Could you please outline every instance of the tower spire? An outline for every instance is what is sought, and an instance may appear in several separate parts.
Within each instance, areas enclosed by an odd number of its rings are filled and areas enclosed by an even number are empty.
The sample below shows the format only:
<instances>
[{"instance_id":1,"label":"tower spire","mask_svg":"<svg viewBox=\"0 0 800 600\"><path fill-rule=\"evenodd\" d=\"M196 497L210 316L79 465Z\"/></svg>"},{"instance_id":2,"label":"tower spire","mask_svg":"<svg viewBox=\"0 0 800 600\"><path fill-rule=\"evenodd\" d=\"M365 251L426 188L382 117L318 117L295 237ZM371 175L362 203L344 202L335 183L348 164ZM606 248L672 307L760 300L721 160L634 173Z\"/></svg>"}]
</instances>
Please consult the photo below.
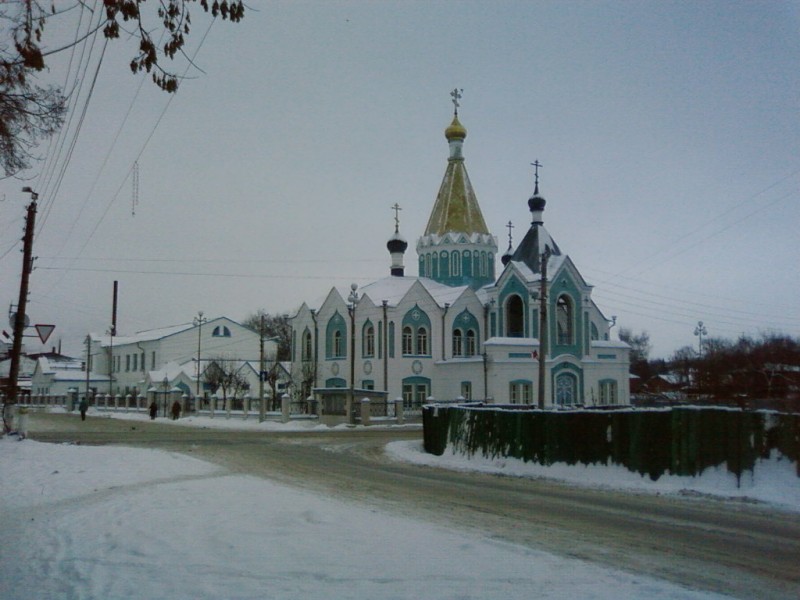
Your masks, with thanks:
<instances>
[{"instance_id":1,"label":"tower spire","mask_svg":"<svg viewBox=\"0 0 800 600\"><path fill-rule=\"evenodd\" d=\"M392 276L404 277L404 271L403 256L407 248L408 244L404 238L399 233L399 211L403 209L396 202L391 208L395 213L395 231L387 243L387 248L390 254L392 260L390 272Z\"/></svg>"}]
</instances>

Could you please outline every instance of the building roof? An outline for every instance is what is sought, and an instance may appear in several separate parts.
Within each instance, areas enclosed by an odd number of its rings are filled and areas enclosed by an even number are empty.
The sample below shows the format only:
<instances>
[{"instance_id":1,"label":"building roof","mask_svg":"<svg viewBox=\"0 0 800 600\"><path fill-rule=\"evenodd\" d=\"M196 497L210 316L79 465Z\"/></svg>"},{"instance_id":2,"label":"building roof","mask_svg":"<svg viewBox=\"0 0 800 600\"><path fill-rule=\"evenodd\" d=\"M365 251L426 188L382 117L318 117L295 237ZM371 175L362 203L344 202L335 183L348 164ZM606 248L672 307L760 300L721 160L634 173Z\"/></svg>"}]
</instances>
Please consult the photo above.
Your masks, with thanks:
<instances>
[{"instance_id":1,"label":"building roof","mask_svg":"<svg viewBox=\"0 0 800 600\"><path fill-rule=\"evenodd\" d=\"M446 304L453 304L470 286L451 287L423 277L397 276L388 276L382 279L369 283L358 290L360 297L365 295L377 306L381 306L382 302L386 299L388 306L397 306L409 292L415 283L419 283L441 308ZM349 290L345 293L339 290L345 300L349 294Z\"/></svg>"}]
</instances>

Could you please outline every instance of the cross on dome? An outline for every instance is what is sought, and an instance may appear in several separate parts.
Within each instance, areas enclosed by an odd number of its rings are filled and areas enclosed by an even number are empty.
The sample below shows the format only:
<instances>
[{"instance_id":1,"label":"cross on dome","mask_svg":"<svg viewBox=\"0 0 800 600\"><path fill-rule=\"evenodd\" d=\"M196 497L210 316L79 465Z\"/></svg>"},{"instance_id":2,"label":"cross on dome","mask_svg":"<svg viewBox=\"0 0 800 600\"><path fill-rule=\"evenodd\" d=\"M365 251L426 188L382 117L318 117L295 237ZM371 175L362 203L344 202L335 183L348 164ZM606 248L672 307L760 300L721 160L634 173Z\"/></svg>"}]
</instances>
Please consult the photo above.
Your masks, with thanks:
<instances>
[{"instance_id":1,"label":"cross on dome","mask_svg":"<svg viewBox=\"0 0 800 600\"><path fill-rule=\"evenodd\" d=\"M460 105L459 101L462 97L463 91L463 87L462 89L454 88L450 93L454 107L454 115L457 116L458 114L458 108Z\"/></svg>"}]
</instances>

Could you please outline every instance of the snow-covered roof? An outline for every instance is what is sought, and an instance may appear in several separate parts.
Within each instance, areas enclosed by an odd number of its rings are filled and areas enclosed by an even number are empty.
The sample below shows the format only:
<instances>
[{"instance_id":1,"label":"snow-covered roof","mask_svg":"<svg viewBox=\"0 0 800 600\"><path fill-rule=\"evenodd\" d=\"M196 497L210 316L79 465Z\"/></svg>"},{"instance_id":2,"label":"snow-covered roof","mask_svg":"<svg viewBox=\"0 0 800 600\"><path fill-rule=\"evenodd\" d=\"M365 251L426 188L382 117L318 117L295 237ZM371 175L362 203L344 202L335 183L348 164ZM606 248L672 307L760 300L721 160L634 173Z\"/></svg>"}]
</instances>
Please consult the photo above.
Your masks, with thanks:
<instances>
[{"instance_id":1,"label":"snow-covered roof","mask_svg":"<svg viewBox=\"0 0 800 600\"><path fill-rule=\"evenodd\" d=\"M157 329L143 331L127 336L113 336L113 345L118 345L133 344L156 340L188 330L194 327L193 323L184 323L186 324L175 325ZM107 335L92 334L92 340L106 346L111 343L111 337Z\"/></svg>"},{"instance_id":2,"label":"snow-covered roof","mask_svg":"<svg viewBox=\"0 0 800 600\"><path fill-rule=\"evenodd\" d=\"M594 340L590 342L592 347L600 348L604 348L627 349L631 347L628 344L624 342L616 340Z\"/></svg>"},{"instance_id":3,"label":"snow-covered roof","mask_svg":"<svg viewBox=\"0 0 800 600\"><path fill-rule=\"evenodd\" d=\"M484 346L539 346L539 340L535 338L513 337L501 337L491 337L484 342Z\"/></svg>"},{"instance_id":4,"label":"snow-covered roof","mask_svg":"<svg viewBox=\"0 0 800 600\"><path fill-rule=\"evenodd\" d=\"M408 277L388 276L382 279L372 282L358 289L359 296L365 295L371 299L375 306L380 306L385 299L389 306L396 306L406 295L414 284L418 283L423 286L437 304L442 307L446 304L452 304L467 290L468 286L451 287L437 282L431 279L422 277ZM351 294L349 289L336 288L345 300Z\"/></svg>"}]
</instances>

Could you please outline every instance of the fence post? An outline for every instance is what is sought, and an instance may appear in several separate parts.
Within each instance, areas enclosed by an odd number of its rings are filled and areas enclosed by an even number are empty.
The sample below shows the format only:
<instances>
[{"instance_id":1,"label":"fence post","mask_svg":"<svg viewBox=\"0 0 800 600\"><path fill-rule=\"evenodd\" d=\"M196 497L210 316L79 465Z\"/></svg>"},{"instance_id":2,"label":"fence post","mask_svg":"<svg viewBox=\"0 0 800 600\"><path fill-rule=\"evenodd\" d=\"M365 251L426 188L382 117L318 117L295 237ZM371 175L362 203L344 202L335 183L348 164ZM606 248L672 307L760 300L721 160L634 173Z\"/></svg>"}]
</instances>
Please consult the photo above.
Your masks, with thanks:
<instances>
[{"instance_id":1,"label":"fence post","mask_svg":"<svg viewBox=\"0 0 800 600\"><path fill-rule=\"evenodd\" d=\"M370 416L371 418L370 409L370 399L365 397L361 401L361 419L362 425L366 426L370 426Z\"/></svg>"},{"instance_id":2,"label":"fence post","mask_svg":"<svg viewBox=\"0 0 800 600\"><path fill-rule=\"evenodd\" d=\"M395 413L397 424L401 425L404 424L404 406L402 397L395 398Z\"/></svg>"},{"instance_id":3,"label":"fence post","mask_svg":"<svg viewBox=\"0 0 800 600\"><path fill-rule=\"evenodd\" d=\"M287 423L290 419L290 404L291 400L289 394L284 394L281 398L281 404L282 422Z\"/></svg>"}]
</instances>

